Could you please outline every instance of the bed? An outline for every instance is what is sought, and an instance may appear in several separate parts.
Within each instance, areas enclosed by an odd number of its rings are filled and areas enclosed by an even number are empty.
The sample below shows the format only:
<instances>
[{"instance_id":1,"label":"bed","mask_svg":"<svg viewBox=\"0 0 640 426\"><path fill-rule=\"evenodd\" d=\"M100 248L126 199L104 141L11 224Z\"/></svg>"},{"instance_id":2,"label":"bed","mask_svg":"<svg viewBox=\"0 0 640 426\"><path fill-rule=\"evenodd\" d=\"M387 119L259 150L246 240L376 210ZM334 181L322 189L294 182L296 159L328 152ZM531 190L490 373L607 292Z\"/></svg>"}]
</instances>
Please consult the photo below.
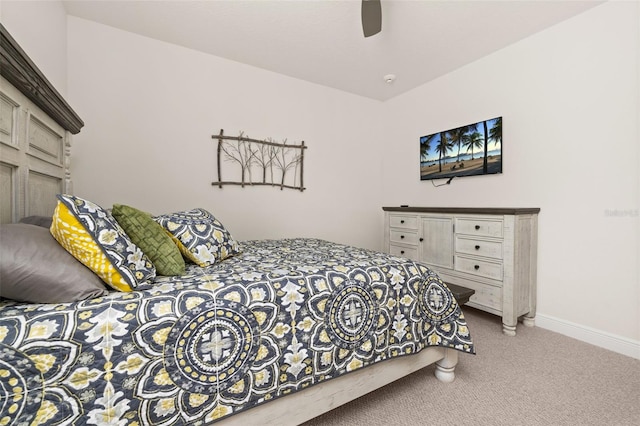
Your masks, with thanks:
<instances>
[{"instance_id":1,"label":"bed","mask_svg":"<svg viewBox=\"0 0 640 426\"><path fill-rule=\"evenodd\" d=\"M3 207L0 243L2 268L0 279L0 424L197 425L298 424L433 363L439 380L452 382L459 352L474 354L474 345L460 306L442 280L427 267L401 257L317 239L304 238L237 242L211 212L198 208L152 216L131 206L113 205L109 210L72 194L69 164L71 134L79 132L82 122L2 27L2 96L3 105L2 176ZM36 136L23 145L13 128L23 118ZM24 84L38 78L46 96L29 97ZM29 154L36 142L48 149Z\"/></svg>"}]
</instances>

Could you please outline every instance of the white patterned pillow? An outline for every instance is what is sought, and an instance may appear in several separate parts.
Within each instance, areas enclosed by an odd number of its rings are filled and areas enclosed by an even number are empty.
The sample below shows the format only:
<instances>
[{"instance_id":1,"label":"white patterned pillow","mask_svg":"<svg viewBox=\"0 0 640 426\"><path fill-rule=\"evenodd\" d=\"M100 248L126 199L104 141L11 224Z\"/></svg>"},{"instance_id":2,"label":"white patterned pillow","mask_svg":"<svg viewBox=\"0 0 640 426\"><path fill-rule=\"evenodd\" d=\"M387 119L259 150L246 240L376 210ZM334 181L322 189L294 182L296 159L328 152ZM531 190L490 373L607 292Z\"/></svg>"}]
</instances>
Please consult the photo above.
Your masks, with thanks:
<instances>
[{"instance_id":1,"label":"white patterned pillow","mask_svg":"<svg viewBox=\"0 0 640 426\"><path fill-rule=\"evenodd\" d=\"M239 245L221 223L209 212L201 208L163 215L153 218L166 229L185 257L194 263L202 267L209 266L226 258L239 253Z\"/></svg>"},{"instance_id":2,"label":"white patterned pillow","mask_svg":"<svg viewBox=\"0 0 640 426\"><path fill-rule=\"evenodd\" d=\"M95 273L112 288L122 291L131 291L141 284L156 277L156 270L149 258L129 238L114 218L99 206L89 201L70 195L58 195L58 201L50 230L55 239L72 255Z\"/></svg>"}]
</instances>

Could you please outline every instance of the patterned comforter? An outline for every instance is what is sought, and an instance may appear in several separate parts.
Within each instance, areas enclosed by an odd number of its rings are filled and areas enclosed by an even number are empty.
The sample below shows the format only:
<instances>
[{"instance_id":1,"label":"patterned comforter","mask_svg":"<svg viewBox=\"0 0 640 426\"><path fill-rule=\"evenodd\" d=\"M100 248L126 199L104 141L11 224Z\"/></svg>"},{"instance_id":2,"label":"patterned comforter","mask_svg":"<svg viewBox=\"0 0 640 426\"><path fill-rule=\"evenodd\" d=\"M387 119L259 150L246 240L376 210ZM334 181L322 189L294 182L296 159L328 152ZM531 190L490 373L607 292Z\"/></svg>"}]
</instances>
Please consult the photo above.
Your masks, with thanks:
<instances>
[{"instance_id":1,"label":"patterned comforter","mask_svg":"<svg viewBox=\"0 0 640 426\"><path fill-rule=\"evenodd\" d=\"M475 352L462 312L444 283L428 268L406 259L315 239L244 241L241 254L206 269L191 265L183 277L160 277L132 294L114 292L105 297L68 304L23 304L6 301L0 303L0 425L74 424L79 425L202 425L385 359L416 353L427 346L444 346L471 353Z\"/></svg>"}]
</instances>

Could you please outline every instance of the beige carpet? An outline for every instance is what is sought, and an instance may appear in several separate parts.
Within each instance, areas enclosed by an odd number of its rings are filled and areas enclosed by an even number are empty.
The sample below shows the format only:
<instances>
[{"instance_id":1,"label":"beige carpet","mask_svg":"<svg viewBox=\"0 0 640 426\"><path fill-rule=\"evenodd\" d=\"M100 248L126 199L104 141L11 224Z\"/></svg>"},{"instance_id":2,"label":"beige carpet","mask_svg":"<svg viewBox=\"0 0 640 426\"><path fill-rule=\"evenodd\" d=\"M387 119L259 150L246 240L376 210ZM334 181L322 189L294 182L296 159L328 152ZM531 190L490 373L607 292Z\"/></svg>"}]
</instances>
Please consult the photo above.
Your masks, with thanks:
<instances>
[{"instance_id":1,"label":"beige carpet","mask_svg":"<svg viewBox=\"0 0 640 426\"><path fill-rule=\"evenodd\" d=\"M476 347L477 355L460 354L454 383L444 384L435 379L432 366L426 368L308 422L304 426L359 425L506 425L586 425L603 426L640 425L640 361L578 341L538 327L530 328L519 325L516 337L502 335L500 318L465 306L464 310Z\"/></svg>"}]
</instances>

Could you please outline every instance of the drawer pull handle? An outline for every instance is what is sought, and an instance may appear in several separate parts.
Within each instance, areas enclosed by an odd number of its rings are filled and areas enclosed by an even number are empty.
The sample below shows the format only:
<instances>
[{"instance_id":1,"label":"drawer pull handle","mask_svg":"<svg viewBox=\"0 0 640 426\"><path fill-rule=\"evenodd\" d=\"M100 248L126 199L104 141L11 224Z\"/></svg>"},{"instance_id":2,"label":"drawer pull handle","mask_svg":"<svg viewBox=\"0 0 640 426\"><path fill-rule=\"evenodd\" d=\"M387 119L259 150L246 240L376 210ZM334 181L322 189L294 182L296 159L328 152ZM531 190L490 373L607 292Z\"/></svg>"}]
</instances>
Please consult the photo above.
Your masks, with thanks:
<instances>
[{"instance_id":1,"label":"drawer pull handle","mask_svg":"<svg viewBox=\"0 0 640 426\"><path fill-rule=\"evenodd\" d=\"M401 235L400 238L403 239L406 237L403 235Z\"/></svg>"},{"instance_id":2,"label":"drawer pull handle","mask_svg":"<svg viewBox=\"0 0 640 426\"><path fill-rule=\"evenodd\" d=\"M403 254L406 252L403 250L402 249L400 253Z\"/></svg>"},{"instance_id":3,"label":"drawer pull handle","mask_svg":"<svg viewBox=\"0 0 640 426\"><path fill-rule=\"evenodd\" d=\"M403 224L406 222L403 220L401 220L400 223Z\"/></svg>"},{"instance_id":4,"label":"drawer pull handle","mask_svg":"<svg viewBox=\"0 0 640 426\"><path fill-rule=\"evenodd\" d=\"M423 240L425 239L421 237L419 240L421 242L425 241Z\"/></svg>"},{"instance_id":5,"label":"drawer pull handle","mask_svg":"<svg viewBox=\"0 0 640 426\"><path fill-rule=\"evenodd\" d=\"M474 268L475 270L479 270L480 268L480 266L479 265L475 265Z\"/></svg>"},{"instance_id":6,"label":"drawer pull handle","mask_svg":"<svg viewBox=\"0 0 640 426\"><path fill-rule=\"evenodd\" d=\"M478 250L480 249L480 245L475 245L475 249Z\"/></svg>"},{"instance_id":7,"label":"drawer pull handle","mask_svg":"<svg viewBox=\"0 0 640 426\"><path fill-rule=\"evenodd\" d=\"M475 225L475 229L478 230L480 229L480 225Z\"/></svg>"}]
</instances>

